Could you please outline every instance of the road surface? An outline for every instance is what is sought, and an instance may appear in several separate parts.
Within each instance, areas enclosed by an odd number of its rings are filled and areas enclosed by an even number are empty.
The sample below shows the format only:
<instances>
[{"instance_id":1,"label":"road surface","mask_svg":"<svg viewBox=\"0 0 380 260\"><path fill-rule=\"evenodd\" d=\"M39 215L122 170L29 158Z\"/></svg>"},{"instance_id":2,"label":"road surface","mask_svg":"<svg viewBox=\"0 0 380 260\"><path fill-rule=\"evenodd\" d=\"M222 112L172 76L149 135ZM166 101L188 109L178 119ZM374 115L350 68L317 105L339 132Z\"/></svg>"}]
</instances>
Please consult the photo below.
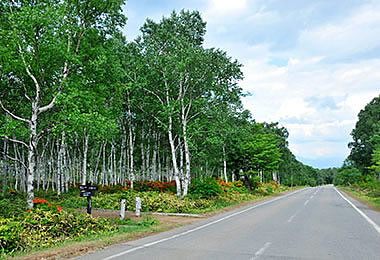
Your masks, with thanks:
<instances>
[{"instance_id":1,"label":"road surface","mask_svg":"<svg viewBox=\"0 0 380 260\"><path fill-rule=\"evenodd\" d=\"M95 253L83 256L77 259L105 260L118 259L219 259L248 260L261 259L380 259L380 214L349 198L331 186L326 186L303 189L280 197L260 202L190 225L142 239L111 247Z\"/></svg>"}]
</instances>

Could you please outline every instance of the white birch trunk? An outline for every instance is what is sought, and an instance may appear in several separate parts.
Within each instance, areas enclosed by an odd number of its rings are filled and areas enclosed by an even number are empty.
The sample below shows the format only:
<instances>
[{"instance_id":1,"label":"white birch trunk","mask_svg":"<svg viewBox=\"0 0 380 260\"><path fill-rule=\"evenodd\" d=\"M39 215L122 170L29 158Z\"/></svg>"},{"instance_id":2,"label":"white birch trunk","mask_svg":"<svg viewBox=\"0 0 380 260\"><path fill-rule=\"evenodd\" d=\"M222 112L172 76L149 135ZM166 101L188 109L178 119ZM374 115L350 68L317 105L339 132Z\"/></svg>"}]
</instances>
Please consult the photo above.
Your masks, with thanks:
<instances>
[{"instance_id":1,"label":"white birch trunk","mask_svg":"<svg viewBox=\"0 0 380 260\"><path fill-rule=\"evenodd\" d=\"M127 136L124 130L123 136L124 134L125 142L125 146L122 152L123 154L123 168L122 181L123 185L126 185L126 181L128 168L127 165L128 165L127 162Z\"/></svg>"},{"instance_id":2,"label":"white birch trunk","mask_svg":"<svg viewBox=\"0 0 380 260\"><path fill-rule=\"evenodd\" d=\"M83 164L82 181L82 185L85 185L87 181L87 164L88 146L88 142L89 136L86 132L86 129L84 132L84 143L83 160Z\"/></svg>"},{"instance_id":3,"label":"white birch trunk","mask_svg":"<svg viewBox=\"0 0 380 260\"><path fill-rule=\"evenodd\" d=\"M228 182L227 173L227 168L226 157L225 144L223 144L223 170L225 182Z\"/></svg>"},{"instance_id":4,"label":"white birch trunk","mask_svg":"<svg viewBox=\"0 0 380 260\"><path fill-rule=\"evenodd\" d=\"M141 152L141 170L142 178L145 179L146 177L145 161L145 157L144 140L145 134L144 130L144 126L142 127L141 138L141 142L140 146Z\"/></svg>"},{"instance_id":5,"label":"white birch trunk","mask_svg":"<svg viewBox=\"0 0 380 260\"><path fill-rule=\"evenodd\" d=\"M180 179L179 175L180 175L177 163L176 152L174 140L172 130L173 132L173 118L172 113L173 112L169 111L168 118L168 137L170 146L172 162L173 169L174 173L174 177L176 182L177 197L180 198L182 192ZM171 108L170 99L169 88L168 83L169 82L165 81L166 95L166 102L167 108ZM165 74L164 77L165 79Z\"/></svg>"},{"instance_id":6,"label":"white birch trunk","mask_svg":"<svg viewBox=\"0 0 380 260\"><path fill-rule=\"evenodd\" d=\"M125 143L126 143L124 131L123 129L122 138L122 142L120 150L120 154L119 167L119 171L118 182L122 184L123 186L123 165L124 157Z\"/></svg>"},{"instance_id":7,"label":"white birch trunk","mask_svg":"<svg viewBox=\"0 0 380 260\"><path fill-rule=\"evenodd\" d=\"M157 140L156 140L155 140L153 148L152 161L151 168L152 166L151 171L152 179L157 180L157 172L156 174L157 166L157 148L158 150L157 144ZM158 134L155 134L156 139L157 139Z\"/></svg>"},{"instance_id":8,"label":"white birch trunk","mask_svg":"<svg viewBox=\"0 0 380 260\"><path fill-rule=\"evenodd\" d=\"M3 188L2 193L5 194L7 182L6 183L8 172L8 160L6 156L8 153L8 138L5 138L3 144L3 150L4 154L2 163L3 165L2 173L3 175Z\"/></svg>"},{"instance_id":9,"label":"white birch trunk","mask_svg":"<svg viewBox=\"0 0 380 260\"><path fill-rule=\"evenodd\" d=\"M145 168L146 172L146 177L148 180L152 180L151 170L150 159L150 143L149 141L147 146L146 153L146 164L145 162L146 170Z\"/></svg>"},{"instance_id":10,"label":"white birch trunk","mask_svg":"<svg viewBox=\"0 0 380 260\"><path fill-rule=\"evenodd\" d=\"M61 148L59 143L59 139L57 137L56 144L58 153L56 154L58 155L57 162L57 173L56 178L57 194L60 195L61 193L61 185L62 177L61 156Z\"/></svg>"},{"instance_id":11,"label":"white birch trunk","mask_svg":"<svg viewBox=\"0 0 380 260\"><path fill-rule=\"evenodd\" d=\"M169 121L168 134L169 142L171 150L172 163L173 167L175 182L176 180L177 197L180 198L181 196L181 184L179 175L180 175L177 163L176 155L176 151L173 137L172 132L172 118L173 117L169 116Z\"/></svg>"},{"instance_id":12,"label":"white birch trunk","mask_svg":"<svg viewBox=\"0 0 380 260\"><path fill-rule=\"evenodd\" d=\"M180 162L179 168L181 184L182 187L184 187L184 159L183 144L180 144L179 147L179 164Z\"/></svg>"},{"instance_id":13,"label":"white birch trunk","mask_svg":"<svg viewBox=\"0 0 380 260\"><path fill-rule=\"evenodd\" d=\"M14 154L16 160L15 165L15 190L18 190L20 175L18 164L19 164L18 159L19 161L18 156L17 143L14 142L13 144Z\"/></svg>"},{"instance_id":14,"label":"white birch trunk","mask_svg":"<svg viewBox=\"0 0 380 260\"><path fill-rule=\"evenodd\" d=\"M100 146L100 147L97 158L94 172L95 174L95 179L96 183L101 183L101 174L98 174L98 170L100 159L101 156L104 143L104 141L103 141Z\"/></svg>"},{"instance_id":15,"label":"white birch trunk","mask_svg":"<svg viewBox=\"0 0 380 260\"><path fill-rule=\"evenodd\" d=\"M114 163L115 147L112 139L111 141L111 151L109 159L110 179L110 183L111 185L115 185L115 174Z\"/></svg>"},{"instance_id":16,"label":"white birch trunk","mask_svg":"<svg viewBox=\"0 0 380 260\"><path fill-rule=\"evenodd\" d=\"M39 99L38 97L37 101L32 102L32 114L31 118L29 122L29 128L30 132L28 150L28 163L27 186L27 206L29 209L33 208L34 190L34 179L36 167L36 161L37 139L37 129L38 109L39 111L38 103Z\"/></svg>"},{"instance_id":17,"label":"white birch trunk","mask_svg":"<svg viewBox=\"0 0 380 260\"><path fill-rule=\"evenodd\" d=\"M67 180L66 176L67 174L66 169L66 165L65 148L65 133L63 130L62 137L60 151L61 157L60 155L61 165L61 192L64 192L65 188L66 186L67 188Z\"/></svg>"},{"instance_id":18,"label":"white birch trunk","mask_svg":"<svg viewBox=\"0 0 380 260\"><path fill-rule=\"evenodd\" d=\"M131 188L133 191L133 184L135 179L134 170L134 150L133 133L131 123L129 125L129 151L130 169L129 168L130 172L129 178L131 183Z\"/></svg>"},{"instance_id":19,"label":"white birch trunk","mask_svg":"<svg viewBox=\"0 0 380 260\"><path fill-rule=\"evenodd\" d=\"M106 147L107 143L105 140L103 147L102 155L103 159L102 170L102 185L108 185L107 171L106 168Z\"/></svg>"}]
</instances>

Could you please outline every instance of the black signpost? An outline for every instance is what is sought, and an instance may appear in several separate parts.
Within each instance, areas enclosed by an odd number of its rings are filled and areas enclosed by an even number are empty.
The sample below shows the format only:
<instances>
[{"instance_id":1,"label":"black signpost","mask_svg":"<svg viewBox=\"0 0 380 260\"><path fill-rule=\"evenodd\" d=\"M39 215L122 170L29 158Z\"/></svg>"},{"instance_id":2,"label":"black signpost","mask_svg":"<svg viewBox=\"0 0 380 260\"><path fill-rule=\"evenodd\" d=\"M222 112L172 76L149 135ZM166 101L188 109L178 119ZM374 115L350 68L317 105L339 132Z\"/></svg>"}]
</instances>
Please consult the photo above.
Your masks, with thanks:
<instances>
[{"instance_id":1,"label":"black signpost","mask_svg":"<svg viewBox=\"0 0 380 260\"><path fill-rule=\"evenodd\" d=\"M87 197L88 204L87 207L87 213L90 214L91 214L92 203L91 200L91 196L94 196L96 190L97 192L98 188L96 185L91 185L91 183L89 182L87 182L86 185L81 185L79 186L80 192L80 196L83 197Z\"/></svg>"}]
</instances>

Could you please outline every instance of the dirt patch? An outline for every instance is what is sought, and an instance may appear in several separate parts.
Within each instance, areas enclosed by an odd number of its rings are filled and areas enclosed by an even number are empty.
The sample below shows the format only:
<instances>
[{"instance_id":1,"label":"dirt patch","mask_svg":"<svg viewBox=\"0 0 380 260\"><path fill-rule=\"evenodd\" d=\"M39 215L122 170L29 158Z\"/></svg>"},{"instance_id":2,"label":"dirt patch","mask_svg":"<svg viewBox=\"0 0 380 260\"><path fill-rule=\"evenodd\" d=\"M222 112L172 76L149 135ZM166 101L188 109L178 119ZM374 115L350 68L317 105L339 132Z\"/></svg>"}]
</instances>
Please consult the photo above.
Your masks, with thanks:
<instances>
[{"instance_id":1,"label":"dirt patch","mask_svg":"<svg viewBox=\"0 0 380 260\"><path fill-rule=\"evenodd\" d=\"M133 212L125 212L125 218L128 218L134 221L141 221L144 216L147 215L152 216L157 219L160 223L162 225L176 225L178 226L190 224L201 219L202 215L201 218L197 217L179 216L156 215L154 215L147 213L142 213L141 217L136 217L136 214ZM104 217L112 219L119 218L120 211L113 210L109 210L95 209L97 210L92 210L92 216L95 217ZM79 211L82 213L86 213L86 209L83 209Z\"/></svg>"}]
</instances>

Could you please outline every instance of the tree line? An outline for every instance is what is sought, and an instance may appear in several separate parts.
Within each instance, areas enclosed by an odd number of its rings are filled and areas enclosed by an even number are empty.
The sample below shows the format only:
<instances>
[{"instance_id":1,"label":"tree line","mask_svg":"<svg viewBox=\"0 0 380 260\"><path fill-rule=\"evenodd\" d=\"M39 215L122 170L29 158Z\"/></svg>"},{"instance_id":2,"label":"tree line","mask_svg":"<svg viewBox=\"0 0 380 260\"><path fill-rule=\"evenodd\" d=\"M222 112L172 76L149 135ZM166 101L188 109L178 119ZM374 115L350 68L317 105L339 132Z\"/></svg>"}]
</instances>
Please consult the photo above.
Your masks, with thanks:
<instances>
[{"instance_id":1,"label":"tree line","mask_svg":"<svg viewBox=\"0 0 380 260\"><path fill-rule=\"evenodd\" d=\"M158 22L148 19L140 30L140 35L134 41L128 42L120 31L127 19L122 13L123 0L100 1L42 0L11 1L5 0L0 3L0 177L3 193L12 189L26 191L28 204L31 208L35 189L53 190L59 194L68 190L70 184L91 182L103 185L113 185L130 181L131 189L135 180L176 180L177 197L186 196L191 179L207 176L218 176L228 181L242 178L249 182L255 175L262 181L276 180L287 185L315 185L319 183L316 170L299 162L288 148L288 131L276 123L258 123L242 105L241 98L246 95L238 84L243 79L242 64L232 58L224 51L217 48L205 48L203 44L207 26L198 11L175 11Z\"/></svg>"},{"instance_id":2,"label":"tree line","mask_svg":"<svg viewBox=\"0 0 380 260\"><path fill-rule=\"evenodd\" d=\"M352 140L348 145L350 152L343 165L336 174L335 183L343 185L349 185L361 182L372 183L372 187L379 187L380 181L380 95L375 97L359 112L357 121L354 128L351 133Z\"/></svg>"}]
</instances>

